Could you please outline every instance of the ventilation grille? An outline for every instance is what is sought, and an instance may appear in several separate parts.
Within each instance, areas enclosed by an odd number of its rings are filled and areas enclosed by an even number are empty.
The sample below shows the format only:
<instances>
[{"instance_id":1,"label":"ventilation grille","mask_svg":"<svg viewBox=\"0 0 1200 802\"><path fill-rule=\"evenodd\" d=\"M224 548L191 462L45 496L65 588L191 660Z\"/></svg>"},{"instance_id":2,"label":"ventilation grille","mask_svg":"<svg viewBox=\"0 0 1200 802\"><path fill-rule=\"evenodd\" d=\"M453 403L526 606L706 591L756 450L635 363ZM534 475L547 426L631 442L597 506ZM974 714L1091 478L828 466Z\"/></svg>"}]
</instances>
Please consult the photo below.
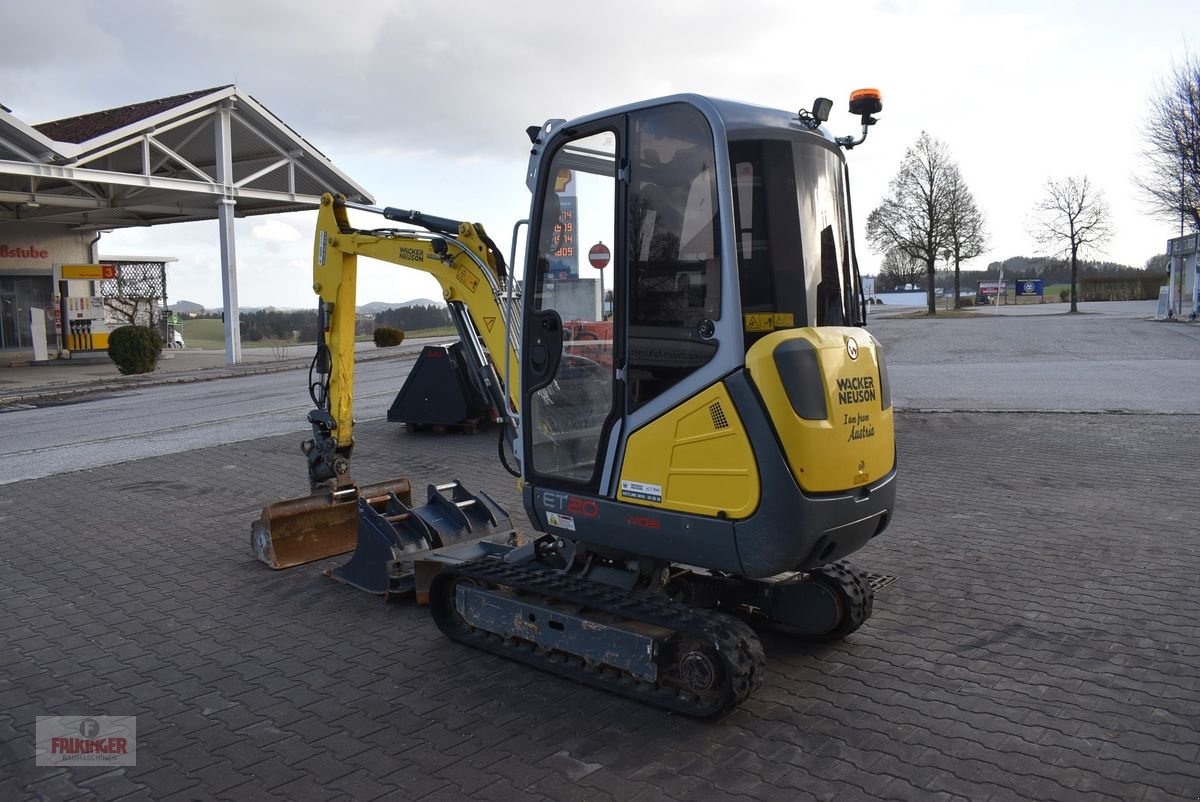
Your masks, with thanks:
<instances>
[{"instance_id":1,"label":"ventilation grille","mask_svg":"<svg viewBox=\"0 0 1200 802\"><path fill-rule=\"evenodd\" d=\"M714 427L717 430L729 428L729 424L719 402L710 403L709 409Z\"/></svg>"}]
</instances>

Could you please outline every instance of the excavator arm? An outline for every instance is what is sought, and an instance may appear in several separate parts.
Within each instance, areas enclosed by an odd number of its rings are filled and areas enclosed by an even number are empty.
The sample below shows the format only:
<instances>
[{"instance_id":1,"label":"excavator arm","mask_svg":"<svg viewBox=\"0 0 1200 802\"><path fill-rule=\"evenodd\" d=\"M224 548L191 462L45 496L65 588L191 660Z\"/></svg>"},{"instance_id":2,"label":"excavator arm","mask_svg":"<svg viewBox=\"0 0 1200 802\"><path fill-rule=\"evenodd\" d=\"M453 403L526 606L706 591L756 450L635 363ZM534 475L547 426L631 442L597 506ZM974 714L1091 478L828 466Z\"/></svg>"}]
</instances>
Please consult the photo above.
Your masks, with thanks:
<instances>
[{"instance_id":1,"label":"excavator arm","mask_svg":"<svg viewBox=\"0 0 1200 802\"><path fill-rule=\"evenodd\" d=\"M257 558L274 568L285 568L353 550L361 508L412 503L408 479L397 479L366 485L356 485L350 471L353 437L356 295L358 256L363 256L428 273L438 281L477 383L486 392L496 421L506 424L502 434L511 443L516 434L519 374L516 349L520 336L512 315L504 312L520 300L500 252L481 225L435 217L408 210L361 205L327 194L322 197L313 249L313 288L319 297L319 341L310 371L309 392L315 406L308 416L313 436L301 445L307 461L311 495L270 503L251 527L251 543ZM348 209L356 209L424 229L356 229L349 224Z\"/></svg>"},{"instance_id":2,"label":"excavator arm","mask_svg":"<svg viewBox=\"0 0 1200 802\"><path fill-rule=\"evenodd\" d=\"M502 255L481 224L456 221L392 207L382 208L353 203L327 194L322 197L313 248L313 288L320 298L320 335L310 389L315 408L308 414L314 437L304 445L312 487L344 488L354 486L349 470L353 441L353 393L357 268L359 255L431 274L438 282L472 369L488 395L497 421L508 419L510 438L515 430L515 414L519 400L516 317L505 310L518 300ZM420 226L426 231L387 229L360 230L349 225L348 208L379 214L388 220Z\"/></svg>"}]
</instances>

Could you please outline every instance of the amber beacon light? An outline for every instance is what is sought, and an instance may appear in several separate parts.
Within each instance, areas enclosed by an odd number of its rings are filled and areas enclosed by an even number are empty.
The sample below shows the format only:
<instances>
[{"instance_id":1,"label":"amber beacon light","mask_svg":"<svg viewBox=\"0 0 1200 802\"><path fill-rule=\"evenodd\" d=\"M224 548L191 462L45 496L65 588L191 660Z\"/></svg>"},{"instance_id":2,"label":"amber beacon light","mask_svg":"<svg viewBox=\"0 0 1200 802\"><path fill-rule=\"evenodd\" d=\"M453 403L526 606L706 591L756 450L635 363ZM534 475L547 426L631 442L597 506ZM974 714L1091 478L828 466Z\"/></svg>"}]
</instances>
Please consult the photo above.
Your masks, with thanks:
<instances>
[{"instance_id":1,"label":"amber beacon light","mask_svg":"<svg viewBox=\"0 0 1200 802\"><path fill-rule=\"evenodd\" d=\"M860 115L872 115L882 111L882 95L878 89L870 88L864 88L853 91L850 96L849 113Z\"/></svg>"},{"instance_id":2,"label":"amber beacon light","mask_svg":"<svg viewBox=\"0 0 1200 802\"><path fill-rule=\"evenodd\" d=\"M873 88L861 88L853 91L850 96L849 107L849 113L861 116L862 132L860 137L856 139L851 136L838 137L835 141L844 148L850 149L865 141L869 127L877 122L873 115L882 111L882 96L880 90Z\"/></svg>"}]
</instances>

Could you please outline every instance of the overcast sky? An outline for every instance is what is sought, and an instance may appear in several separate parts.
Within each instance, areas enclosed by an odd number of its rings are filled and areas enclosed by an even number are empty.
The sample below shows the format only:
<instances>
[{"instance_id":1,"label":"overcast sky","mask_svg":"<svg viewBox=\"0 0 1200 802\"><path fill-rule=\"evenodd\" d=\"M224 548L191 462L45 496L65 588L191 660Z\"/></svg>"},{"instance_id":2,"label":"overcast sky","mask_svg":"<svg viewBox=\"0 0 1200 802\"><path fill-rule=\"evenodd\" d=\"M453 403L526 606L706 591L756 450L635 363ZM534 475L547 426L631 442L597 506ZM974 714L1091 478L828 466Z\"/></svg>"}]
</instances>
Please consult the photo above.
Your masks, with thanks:
<instances>
[{"instance_id":1,"label":"overcast sky","mask_svg":"<svg viewBox=\"0 0 1200 802\"><path fill-rule=\"evenodd\" d=\"M991 248L968 267L1035 252L1028 217L1048 178L1085 174L1106 194L1116 235L1101 257L1141 267L1179 227L1148 216L1132 180L1140 166L1140 128L1151 94L1200 29L1200 2L1134 2L957 2L929 0L806 2L612 1L603 4L504 2L225 0L55 0L52 19L42 4L0 3L0 99L20 120L35 123L233 82L296 130L375 196L378 203L482 222L507 252L513 223L528 213L526 127L552 117L568 118L640 99L691 91L789 109L807 108L818 94L836 100L829 126L838 134L858 132L845 103L852 89L870 85L883 91L884 109L866 144L849 153L862 270L874 273L880 259L863 240L866 216L881 200L905 150L924 129L947 144L986 215ZM239 293L243 306L310 306L312 213L238 220ZM177 256L169 271L169 296L219 308L221 294L216 223L195 223L116 231L101 240L101 253ZM359 302L440 296L436 284L405 269L374 267L364 270Z\"/></svg>"}]
</instances>

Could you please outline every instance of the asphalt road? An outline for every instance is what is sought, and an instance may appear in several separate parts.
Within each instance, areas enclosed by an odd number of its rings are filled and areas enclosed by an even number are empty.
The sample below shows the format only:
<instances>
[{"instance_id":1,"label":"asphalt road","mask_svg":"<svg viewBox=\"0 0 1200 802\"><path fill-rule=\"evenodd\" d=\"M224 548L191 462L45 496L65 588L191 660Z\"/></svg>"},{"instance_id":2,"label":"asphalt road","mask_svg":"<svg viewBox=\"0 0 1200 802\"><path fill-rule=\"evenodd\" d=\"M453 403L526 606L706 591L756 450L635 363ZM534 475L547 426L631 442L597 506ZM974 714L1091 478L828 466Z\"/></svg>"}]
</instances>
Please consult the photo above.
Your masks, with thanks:
<instances>
[{"instance_id":1,"label":"asphalt road","mask_svg":"<svg viewBox=\"0 0 1200 802\"><path fill-rule=\"evenodd\" d=\"M894 401L900 410L961 411L1046 411L1175 413L1200 414L1200 326L1152 321L1153 304L1146 302L1084 304L1085 314L1064 315L1065 305L1003 309L1001 315L978 309L971 318L916 319L876 316L868 327L884 346Z\"/></svg>"},{"instance_id":2,"label":"asphalt road","mask_svg":"<svg viewBox=\"0 0 1200 802\"><path fill-rule=\"evenodd\" d=\"M305 418L312 406L307 393L307 371L301 369L192 383L138 388L129 392L73 397L69 403L0 412L5 433L0 450L0 461L5 467L0 484L45 477L76 470L87 469L282 434L296 433L298 443L312 432ZM362 361L355 368L356 421L363 422L384 417L415 360L402 358Z\"/></svg>"}]
</instances>

